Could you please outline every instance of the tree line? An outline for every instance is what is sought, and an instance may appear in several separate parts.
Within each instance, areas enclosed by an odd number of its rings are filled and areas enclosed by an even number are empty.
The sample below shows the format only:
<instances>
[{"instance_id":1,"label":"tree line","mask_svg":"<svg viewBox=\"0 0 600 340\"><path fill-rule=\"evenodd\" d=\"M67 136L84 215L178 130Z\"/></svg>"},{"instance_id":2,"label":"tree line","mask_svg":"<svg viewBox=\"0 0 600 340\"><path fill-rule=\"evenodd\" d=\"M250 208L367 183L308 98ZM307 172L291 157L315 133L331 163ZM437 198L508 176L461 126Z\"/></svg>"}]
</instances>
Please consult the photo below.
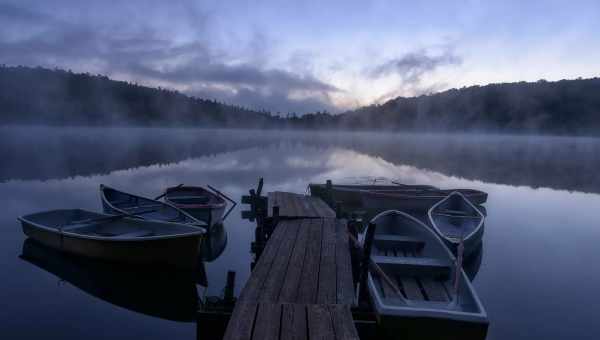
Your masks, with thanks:
<instances>
[{"instance_id":1,"label":"tree line","mask_svg":"<svg viewBox=\"0 0 600 340\"><path fill-rule=\"evenodd\" d=\"M600 135L600 78L553 81L543 81L494 84L453 89L438 93L407 98L399 97L384 103L367 106L336 115L325 112L308 113L303 115L275 115L267 111L226 104L214 100L191 97L169 89L145 87L134 83L112 80L105 76L71 72L66 70L0 65L0 124L99 125L187 126L206 127L338 129L363 130L418 131L483 131L522 133L577 134Z\"/></svg>"}]
</instances>

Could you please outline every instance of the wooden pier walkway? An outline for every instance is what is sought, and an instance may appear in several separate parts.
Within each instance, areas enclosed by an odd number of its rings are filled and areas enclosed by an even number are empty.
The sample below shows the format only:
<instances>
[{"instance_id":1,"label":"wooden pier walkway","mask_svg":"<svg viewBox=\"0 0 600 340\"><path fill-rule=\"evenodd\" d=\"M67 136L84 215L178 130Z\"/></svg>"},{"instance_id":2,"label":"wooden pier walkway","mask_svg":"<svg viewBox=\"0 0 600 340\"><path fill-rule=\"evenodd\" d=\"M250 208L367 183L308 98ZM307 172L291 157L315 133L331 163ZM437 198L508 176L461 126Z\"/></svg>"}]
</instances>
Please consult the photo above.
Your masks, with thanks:
<instances>
[{"instance_id":1,"label":"wooden pier walkway","mask_svg":"<svg viewBox=\"0 0 600 340\"><path fill-rule=\"evenodd\" d=\"M322 200L320 198L299 194L284 192L269 192L267 196L268 198L268 210L269 217L272 217L273 207L279 207L279 217L283 219L306 218L335 218L336 216L335 212Z\"/></svg>"},{"instance_id":2,"label":"wooden pier walkway","mask_svg":"<svg viewBox=\"0 0 600 340\"><path fill-rule=\"evenodd\" d=\"M238 299L227 327L224 339L358 339L350 308L354 300L354 291L348 234L345 223L338 219L332 218L335 214L330 208L322 209L318 200L314 200L308 196L284 193L268 193L270 212L275 205L280 208L280 220L267 242L263 251Z\"/></svg>"}]
</instances>

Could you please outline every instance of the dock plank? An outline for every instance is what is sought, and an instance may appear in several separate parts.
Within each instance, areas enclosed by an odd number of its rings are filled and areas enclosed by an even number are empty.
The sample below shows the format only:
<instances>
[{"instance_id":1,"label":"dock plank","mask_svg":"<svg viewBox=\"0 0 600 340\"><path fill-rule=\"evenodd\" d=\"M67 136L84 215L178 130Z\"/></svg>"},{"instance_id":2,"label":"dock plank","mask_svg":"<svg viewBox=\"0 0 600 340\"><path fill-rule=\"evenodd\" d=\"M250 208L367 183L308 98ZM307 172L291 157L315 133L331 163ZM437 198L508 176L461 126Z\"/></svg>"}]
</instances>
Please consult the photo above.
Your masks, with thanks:
<instances>
[{"instance_id":1,"label":"dock plank","mask_svg":"<svg viewBox=\"0 0 600 340\"><path fill-rule=\"evenodd\" d=\"M350 309L346 306L340 305L332 305L328 307L332 318L335 335L335 340L359 340L359 336L355 327Z\"/></svg>"},{"instance_id":2,"label":"dock plank","mask_svg":"<svg viewBox=\"0 0 600 340\"><path fill-rule=\"evenodd\" d=\"M244 301L257 301L264 283L268 275L275 257L281 244L281 241L287 230L288 225L283 223L277 228L277 232L274 232L268 242L250 277L247 282L240 295L239 300Z\"/></svg>"},{"instance_id":3,"label":"dock plank","mask_svg":"<svg viewBox=\"0 0 600 340\"><path fill-rule=\"evenodd\" d=\"M272 210L273 206L279 206L279 218L286 219L309 218L335 218L335 212L319 198L300 194L280 192L270 192L267 194L268 200L268 216L272 218Z\"/></svg>"},{"instance_id":4,"label":"dock plank","mask_svg":"<svg viewBox=\"0 0 600 340\"><path fill-rule=\"evenodd\" d=\"M303 267L306 256L311 220L301 220L301 224L299 227L298 233L287 271L283 285L280 293L279 300L281 302L287 302L291 303L295 302L298 295L298 291L300 284L300 280Z\"/></svg>"},{"instance_id":5,"label":"dock plank","mask_svg":"<svg viewBox=\"0 0 600 340\"><path fill-rule=\"evenodd\" d=\"M310 340L316 340L335 339L335 333L333 327L333 323L329 312L327 306L319 305L308 305L307 309L308 331Z\"/></svg>"},{"instance_id":6,"label":"dock plank","mask_svg":"<svg viewBox=\"0 0 600 340\"><path fill-rule=\"evenodd\" d=\"M309 233L309 242L307 246L307 255L304 262L300 282L300 287L296 303L315 303L317 294L318 286L319 269L321 248L322 230L323 220L319 219L311 220L311 223Z\"/></svg>"},{"instance_id":7,"label":"dock plank","mask_svg":"<svg viewBox=\"0 0 600 340\"><path fill-rule=\"evenodd\" d=\"M266 278L259 298L261 302L275 302L278 300L286 275L290 258L295 247L295 244L301 222L301 220L296 220L292 221L284 221L280 222L286 227L280 246L270 269L269 274Z\"/></svg>"},{"instance_id":8,"label":"dock plank","mask_svg":"<svg viewBox=\"0 0 600 340\"><path fill-rule=\"evenodd\" d=\"M256 319L252 339L271 340L279 340L280 322L282 310L282 304L260 303L256 313Z\"/></svg>"},{"instance_id":9,"label":"dock plank","mask_svg":"<svg viewBox=\"0 0 600 340\"><path fill-rule=\"evenodd\" d=\"M349 305L353 304L354 298L354 284L352 270L352 265L350 255L349 237L345 221L335 220L336 242L336 251L335 255L336 263L336 299L338 304L344 304Z\"/></svg>"},{"instance_id":10,"label":"dock plank","mask_svg":"<svg viewBox=\"0 0 600 340\"><path fill-rule=\"evenodd\" d=\"M251 339L253 326L257 308L257 303L237 303L230 319L224 336L224 340L247 340Z\"/></svg>"},{"instance_id":11,"label":"dock plank","mask_svg":"<svg viewBox=\"0 0 600 340\"><path fill-rule=\"evenodd\" d=\"M335 247L336 243L335 232L335 225L333 219L323 219L321 253L320 259L317 300L316 302L320 304L336 304L336 286L337 278L335 256Z\"/></svg>"},{"instance_id":12,"label":"dock plank","mask_svg":"<svg viewBox=\"0 0 600 340\"><path fill-rule=\"evenodd\" d=\"M281 329L282 339L297 340L304 340L308 339L307 329L306 306L299 304L283 304L281 323Z\"/></svg>"}]
</instances>

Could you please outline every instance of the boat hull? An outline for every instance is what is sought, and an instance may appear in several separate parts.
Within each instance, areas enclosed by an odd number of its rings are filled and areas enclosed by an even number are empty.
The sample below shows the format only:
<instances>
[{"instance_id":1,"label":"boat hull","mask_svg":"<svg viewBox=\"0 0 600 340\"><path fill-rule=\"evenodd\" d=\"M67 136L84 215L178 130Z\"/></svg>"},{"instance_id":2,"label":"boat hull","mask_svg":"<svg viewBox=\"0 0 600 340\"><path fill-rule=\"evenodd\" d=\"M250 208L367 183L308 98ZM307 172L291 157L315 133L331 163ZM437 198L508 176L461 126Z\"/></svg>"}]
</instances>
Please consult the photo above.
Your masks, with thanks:
<instances>
[{"instance_id":1,"label":"boat hull","mask_svg":"<svg viewBox=\"0 0 600 340\"><path fill-rule=\"evenodd\" d=\"M21 221L24 234L42 244L57 250L76 255L116 262L139 265L153 265L157 264L171 266L177 268L193 270L197 268L202 236L196 235L185 237L158 239L139 241L134 240L130 241L125 240L113 241L78 237L73 235L40 228L25 221Z\"/></svg>"}]
</instances>

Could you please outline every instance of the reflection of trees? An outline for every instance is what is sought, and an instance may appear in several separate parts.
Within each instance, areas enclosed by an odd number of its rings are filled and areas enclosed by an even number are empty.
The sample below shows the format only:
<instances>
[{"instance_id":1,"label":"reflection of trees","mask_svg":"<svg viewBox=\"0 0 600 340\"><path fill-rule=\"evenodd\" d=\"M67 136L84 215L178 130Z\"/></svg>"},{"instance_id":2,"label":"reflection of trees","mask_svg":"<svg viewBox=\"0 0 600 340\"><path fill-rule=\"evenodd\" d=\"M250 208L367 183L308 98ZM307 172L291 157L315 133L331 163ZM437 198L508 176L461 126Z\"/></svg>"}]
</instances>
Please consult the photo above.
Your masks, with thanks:
<instances>
[{"instance_id":1,"label":"reflection of trees","mask_svg":"<svg viewBox=\"0 0 600 340\"><path fill-rule=\"evenodd\" d=\"M3 165L0 169L0 179L17 178L50 178L101 173L127 168L176 162L185 159L220 154L233 151L250 153L249 158L266 156L275 159L290 155L318 161L319 149L334 147L350 149L397 164L404 164L470 179L507 184L593 192L600 192L600 177L596 175L600 162L600 140L588 138L521 137L507 136L439 135L353 133L331 133L327 132L309 133L293 131L271 132L243 130L159 129L103 129L83 128L75 129L33 128L15 128L0 132L0 152L3 156ZM307 169L292 169L298 176L305 177ZM281 143L292 147L281 149L267 147ZM279 176L273 168L271 176ZM231 157L243 157L240 153Z\"/></svg>"}]
</instances>

